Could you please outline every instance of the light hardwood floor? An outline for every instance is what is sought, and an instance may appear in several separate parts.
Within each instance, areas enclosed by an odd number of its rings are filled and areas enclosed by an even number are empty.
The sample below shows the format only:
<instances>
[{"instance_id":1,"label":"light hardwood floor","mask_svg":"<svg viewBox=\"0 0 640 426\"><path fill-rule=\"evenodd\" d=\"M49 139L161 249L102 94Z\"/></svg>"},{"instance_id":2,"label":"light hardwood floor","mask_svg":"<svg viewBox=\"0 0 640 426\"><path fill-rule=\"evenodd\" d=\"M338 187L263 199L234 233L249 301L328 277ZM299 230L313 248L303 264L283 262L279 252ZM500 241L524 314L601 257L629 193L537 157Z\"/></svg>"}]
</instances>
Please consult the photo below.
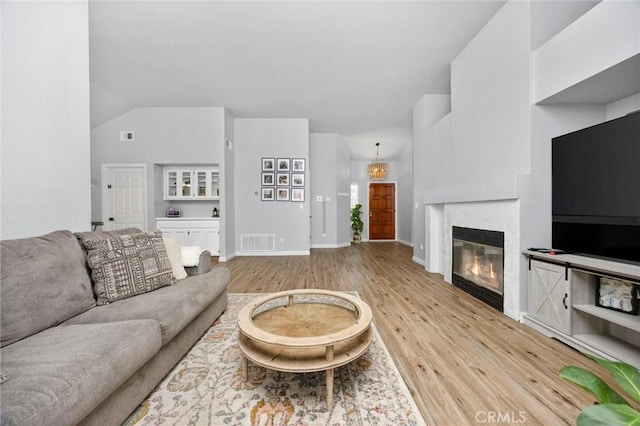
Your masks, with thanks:
<instances>
[{"instance_id":1,"label":"light hardwood floor","mask_svg":"<svg viewBox=\"0 0 640 426\"><path fill-rule=\"evenodd\" d=\"M434 425L502 424L574 424L581 408L592 403L594 398L558 378L558 371L566 364L580 365L606 375L595 363L572 349L511 319L445 282L441 275L427 273L422 266L412 261L412 248L395 242L374 242L336 249L313 249L310 256L258 257L236 257L223 264L231 270L230 293L262 293L301 288L318 288L341 291L354 290L370 305L374 314L374 322L393 357L427 424Z\"/></svg>"}]
</instances>

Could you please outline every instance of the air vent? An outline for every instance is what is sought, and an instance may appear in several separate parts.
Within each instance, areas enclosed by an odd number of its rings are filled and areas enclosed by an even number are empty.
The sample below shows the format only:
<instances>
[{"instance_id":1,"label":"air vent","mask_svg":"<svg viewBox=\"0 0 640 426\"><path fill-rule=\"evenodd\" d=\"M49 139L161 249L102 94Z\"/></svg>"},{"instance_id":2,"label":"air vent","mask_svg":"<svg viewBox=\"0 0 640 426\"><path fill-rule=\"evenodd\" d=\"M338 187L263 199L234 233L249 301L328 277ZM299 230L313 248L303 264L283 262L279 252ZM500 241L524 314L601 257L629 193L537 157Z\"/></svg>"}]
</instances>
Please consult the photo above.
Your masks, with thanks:
<instances>
[{"instance_id":1,"label":"air vent","mask_svg":"<svg viewBox=\"0 0 640 426\"><path fill-rule=\"evenodd\" d=\"M275 234L241 234L241 252L271 252L275 251Z\"/></svg>"},{"instance_id":2,"label":"air vent","mask_svg":"<svg viewBox=\"0 0 640 426\"><path fill-rule=\"evenodd\" d=\"M120 141L134 141L135 137L134 136L134 132L132 131L120 131Z\"/></svg>"}]
</instances>

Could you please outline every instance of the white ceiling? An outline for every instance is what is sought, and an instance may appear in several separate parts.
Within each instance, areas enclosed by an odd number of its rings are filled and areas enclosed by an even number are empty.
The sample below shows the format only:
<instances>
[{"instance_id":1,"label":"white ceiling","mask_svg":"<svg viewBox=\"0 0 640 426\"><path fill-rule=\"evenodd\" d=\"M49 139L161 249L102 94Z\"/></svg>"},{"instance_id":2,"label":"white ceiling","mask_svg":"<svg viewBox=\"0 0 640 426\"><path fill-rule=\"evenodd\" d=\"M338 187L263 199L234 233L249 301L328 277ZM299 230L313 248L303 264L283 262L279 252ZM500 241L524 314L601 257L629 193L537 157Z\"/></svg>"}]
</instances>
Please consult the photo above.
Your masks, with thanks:
<instances>
[{"instance_id":1,"label":"white ceiling","mask_svg":"<svg viewBox=\"0 0 640 426\"><path fill-rule=\"evenodd\" d=\"M413 106L423 94L450 94L450 62L499 9L503 1L476 0L468 1L296 1L279 2L263 1L144 1L90 0L91 119L93 128L136 107L161 106L220 106L228 108L235 117L258 117L309 118L311 131L335 133L356 138L408 139L411 134ZM394 156L390 149L385 153L386 140L381 140L381 155L388 159ZM365 157L376 154L372 147Z\"/></svg>"}]
</instances>

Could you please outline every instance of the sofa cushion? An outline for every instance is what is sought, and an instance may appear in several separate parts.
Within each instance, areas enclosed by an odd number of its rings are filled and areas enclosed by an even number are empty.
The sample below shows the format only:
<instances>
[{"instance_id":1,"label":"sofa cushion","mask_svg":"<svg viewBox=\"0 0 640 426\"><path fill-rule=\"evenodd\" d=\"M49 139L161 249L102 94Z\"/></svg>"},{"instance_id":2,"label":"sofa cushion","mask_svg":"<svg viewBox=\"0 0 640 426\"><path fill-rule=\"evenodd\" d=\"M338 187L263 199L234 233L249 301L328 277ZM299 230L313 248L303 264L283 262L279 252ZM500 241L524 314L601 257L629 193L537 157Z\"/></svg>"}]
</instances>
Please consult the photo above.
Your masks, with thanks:
<instances>
[{"instance_id":1,"label":"sofa cushion","mask_svg":"<svg viewBox=\"0 0 640 426\"><path fill-rule=\"evenodd\" d=\"M0 388L2 402L1 425L75 425L158 352L161 342L159 326L156 321L141 320L100 324L78 325L54 327L2 348L2 371L10 377Z\"/></svg>"},{"instance_id":2,"label":"sofa cushion","mask_svg":"<svg viewBox=\"0 0 640 426\"><path fill-rule=\"evenodd\" d=\"M92 277L97 298L97 304L101 305L120 300L155 290L173 283L171 264L167 255L161 231L156 231L147 233L138 233L97 240L87 239L82 241L87 251L87 261L92 271Z\"/></svg>"},{"instance_id":3,"label":"sofa cushion","mask_svg":"<svg viewBox=\"0 0 640 426\"><path fill-rule=\"evenodd\" d=\"M164 287L155 291L112 303L105 306L99 306L69 320L64 324L100 323L113 321L137 319L153 319L160 322L163 346L175 336L221 294L225 291L230 279L230 273L228 269L223 267L217 267L205 274L186 278L177 282L173 286Z\"/></svg>"},{"instance_id":4,"label":"sofa cushion","mask_svg":"<svg viewBox=\"0 0 640 426\"><path fill-rule=\"evenodd\" d=\"M187 277L187 273L184 267L181 250L180 243L177 238L164 238L165 247L170 261L172 266L172 272L175 279L179 280L183 279Z\"/></svg>"},{"instance_id":5,"label":"sofa cushion","mask_svg":"<svg viewBox=\"0 0 640 426\"><path fill-rule=\"evenodd\" d=\"M12 240L5 240L0 243L1 297L0 301L1 321L1 347L60 323L95 306L95 301L81 246L70 231L56 231L42 236Z\"/></svg>"}]
</instances>

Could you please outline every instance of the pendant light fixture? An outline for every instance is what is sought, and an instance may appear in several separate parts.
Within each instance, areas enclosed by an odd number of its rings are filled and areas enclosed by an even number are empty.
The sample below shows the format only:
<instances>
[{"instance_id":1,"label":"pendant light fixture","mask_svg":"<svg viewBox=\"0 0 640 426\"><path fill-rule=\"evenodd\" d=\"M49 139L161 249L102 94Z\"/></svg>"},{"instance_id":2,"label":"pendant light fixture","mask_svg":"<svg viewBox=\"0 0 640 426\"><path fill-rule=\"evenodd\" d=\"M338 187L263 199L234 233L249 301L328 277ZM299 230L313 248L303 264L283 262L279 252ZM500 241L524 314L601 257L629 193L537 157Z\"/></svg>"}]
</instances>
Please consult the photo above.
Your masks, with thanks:
<instances>
[{"instance_id":1,"label":"pendant light fixture","mask_svg":"<svg viewBox=\"0 0 640 426\"><path fill-rule=\"evenodd\" d=\"M367 169L369 177L373 180L378 180L383 179L386 177L388 169L387 164L381 161L379 157L379 148L380 144L379 141L376 145L376 159L368 165Z\"/></svg>"}]
</instances>

